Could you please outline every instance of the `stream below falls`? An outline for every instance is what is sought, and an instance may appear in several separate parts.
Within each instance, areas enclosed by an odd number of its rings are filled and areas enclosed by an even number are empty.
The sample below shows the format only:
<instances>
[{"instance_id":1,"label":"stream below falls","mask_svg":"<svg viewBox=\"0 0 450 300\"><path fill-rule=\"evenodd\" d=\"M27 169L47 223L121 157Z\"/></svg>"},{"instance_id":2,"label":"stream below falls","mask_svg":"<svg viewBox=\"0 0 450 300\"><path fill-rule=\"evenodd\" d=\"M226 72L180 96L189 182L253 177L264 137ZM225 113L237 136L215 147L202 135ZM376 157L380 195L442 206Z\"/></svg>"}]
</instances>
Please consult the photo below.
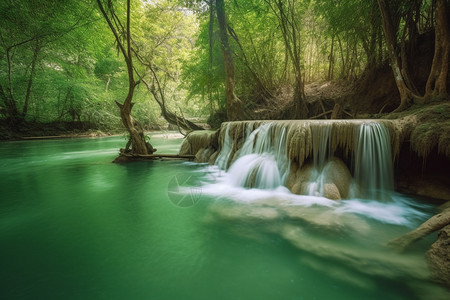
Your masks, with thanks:
<instances>
[{"instance_id":1,"label":"stream below falls","mask_svg":"<svg viewBox=\"0 0 450 300\"><path fill-rule=\"evenodd\" d=\"M415 245L409 252L400 254L387 247L386 242L415 228L435 212L435 208L398 194L393 194L390 203L366 199L353 199L336 202L321 197L294 195L282 187L267 190L246 188L230 184L230 175L216 166L179 161L148 161L119 165L110 163L126 141L121 137L28 141L0 143L0 292L3 299L449 299L449 293L430 281L424 253L437 235L431 236ZM150 140L160 153L177 153L182 140L171 135L157 134Z\"/></svg>"}]
</instances>

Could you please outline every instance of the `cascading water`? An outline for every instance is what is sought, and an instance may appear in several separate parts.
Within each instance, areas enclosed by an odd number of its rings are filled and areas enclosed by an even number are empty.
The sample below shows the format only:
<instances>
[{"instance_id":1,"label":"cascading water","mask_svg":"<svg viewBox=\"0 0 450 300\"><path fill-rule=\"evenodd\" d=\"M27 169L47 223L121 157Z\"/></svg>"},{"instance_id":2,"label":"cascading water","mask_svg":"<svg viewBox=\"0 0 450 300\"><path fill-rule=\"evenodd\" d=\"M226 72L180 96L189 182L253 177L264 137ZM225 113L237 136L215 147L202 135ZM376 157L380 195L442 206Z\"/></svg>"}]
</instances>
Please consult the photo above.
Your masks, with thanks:
<instances>
[{"instance_id":1,"label":"cascading water","mask_svg":"<svg viewBox=\"0 0 450 300\"><path fill-rule=\"evenodd\" d=\"M311 126L312 137L313 155L313 164L314 166L307 189L308 195L317 196L323 196L324 194L325 177L327 172L326 163L330 159L332 155L331 142L331 131L332 127L330 123L325 123L321 124L318 124L318 126Z\"/></svg>"},{"instance_id":2,"label":"cascading water","mask_svg":"<svg viewBox=\"0 0 450 300\"><path fill-rule=\"evenodd\" d=\"M425 216L420 210L420 205L404 197L393 192L393 173L389 121L374 122L362 120L342 121L300 121L260 121L227 123L223 128L222 145L215 167L208 169L209 179L202 187L202 194L211 196L217 199L228 199L238 202L253 203L276 208L278 213L265 211L258 212L269 218L285 214L279 211L286 207L303 207L299 212L303 213L303 209L330 209L330 216L361 215L383 223L408 225ZM342 159L336 154L342 154L346 157L352 157L353 177ZM333 198L331 192L338 191L340 198ZM317 220L328 219L328 215L320 215ZM304 164L300 164L301 158L305 158ZM308 174L312 168L316 171ZM306 184L306 191L301 187ZM389 199L392 201L376 201Z\"/></svg>"},{"instance_id":3,"label":"cascading water","mask_svg":"<svg viewBox=\"0 0 450 300\"><path fill-rule=\"evenodd\" d=\"M222 149L216 161L216 165L223 170L227 170L232 185L241 187L265 189L273 189L283 185L289 173L290 161L287 156L287 126L282 123L272 122L259 124L252 122L245 122L241 128L243 141L242 147L236 150L230 135L231 122L225 126ZM355 143L351 148L353 152L354 177L350 194L350 198L379 199L385 199L393 187L392 157L389 130L383 123L367 122L357 123L335 123L341 126L353 126L348 128L355 128L351 135ZM329 182L328 176L333 155L332 144L335 143L334 122L310 122L308 126L311 133L311 150L313 166L306 189L306 194L313 196L325 196L324 188Z\"/></svg>"},{"instance_id":4,"label":"cascading water","mask_svg":"<svg viewBox=\"0 0 450 300\"><path fill-rule=\"evenodd\" d=\"M229 158L231 153L232 145L232 141L230 136L229 133L231 123L228 123L226 127L222 149L216 160L215 164L221 169L227 169L228 165Z\"/></svg>"},{"instance_id":5,"label":"cascading water","mask_svg":"<svg viewBox=\"0 0 450 300\"><path fill-rule=\"evenodd\" d=\"M394 187L392 159L390 136L388 129L382 124L373 122L360 125L357 129L356 135L357 135L354 157L354 182L353 195L369 199L385 200L388 196L389 192L393 191Z\"/></svg>"},{"instance_id":6,"label":"cascading water","mask_svg":"<svg viewBox=\"0 0 450 300\"><path fill-rule=\"evenodd\" d=\"M233 162L228 171L232 185L237 186L264 189L273 189L283 185L287 175L289 166L286 154L286 129L277 127L270 123L262 125L251 132L252 123L247 123L245 130L245 141L240 151L237 155L237 159ZM224 158L229 159L232 146L226 146L227 148L223 148L218 157L222 160L215 164L222 169L226 169L226 164L223 163ZM224 143L225 146L228 135L229 125L228 123Z\"/></svg>"}]
</instances>

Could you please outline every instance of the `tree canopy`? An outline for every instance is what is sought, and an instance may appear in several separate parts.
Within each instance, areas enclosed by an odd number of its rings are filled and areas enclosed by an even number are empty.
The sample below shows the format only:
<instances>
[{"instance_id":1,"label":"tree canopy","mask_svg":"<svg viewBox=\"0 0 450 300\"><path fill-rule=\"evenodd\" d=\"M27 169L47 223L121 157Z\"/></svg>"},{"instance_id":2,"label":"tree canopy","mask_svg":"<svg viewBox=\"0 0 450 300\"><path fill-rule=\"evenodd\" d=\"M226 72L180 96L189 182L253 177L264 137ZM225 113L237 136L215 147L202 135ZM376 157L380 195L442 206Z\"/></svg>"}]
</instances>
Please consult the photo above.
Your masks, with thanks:
<instances>
[{"instance_id":1,"label":"tree canopy","mask_svg":"<svg viewBox=\"0 0 450 300\"><path fill-rule=\"evenodd\" d=\"M191 128L195 122L187 124L184 120L202 121L207 120L214 126L227 119L246 118L312 118L316 112L309 111L305 87L308 83L339 80L354 82L364 77L366 73L390 64L400 95L394 106L406 107L411 102L425 103L433 98L447 99L449 47L449 1L443 0L387 1L339 0L326 1L308 0L251 0L245 1L203 0L130 0L130 58L134 59L131 74L119 42L125 41L126 0L101 0L106 10L114 9L117 18L113 22L118 31L118 38L113 35L96 2L91 0L66 1L46 0L3 0L0 4L0 119L14 127L19 127L26 122L52 122L59 121L80 123L86 128L109 130L121 127L121 118L115 101L121 102L125 97L130 74L136 84L132 99L134 116L145 129L160 128L169 122ZM426 80L417 79L414 61L421 49L421 42L428 36L431 50ZM230 107L236 111L230 116Z\"/></svg>"}]
</instances>

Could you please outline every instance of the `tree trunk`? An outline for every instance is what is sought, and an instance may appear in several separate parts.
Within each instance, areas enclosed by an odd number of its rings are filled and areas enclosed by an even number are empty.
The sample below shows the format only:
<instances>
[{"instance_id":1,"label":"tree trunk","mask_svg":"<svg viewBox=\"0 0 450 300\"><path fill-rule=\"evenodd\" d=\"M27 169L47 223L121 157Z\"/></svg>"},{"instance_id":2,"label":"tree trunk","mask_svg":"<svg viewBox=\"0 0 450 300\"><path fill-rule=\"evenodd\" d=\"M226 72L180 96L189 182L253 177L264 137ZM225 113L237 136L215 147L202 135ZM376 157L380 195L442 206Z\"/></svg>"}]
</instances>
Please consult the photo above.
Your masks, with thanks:
<instances>
[{"instance_id":1,"label":"tree trunk","mask_svg":"<svg viewBox=\"0 0 450 300\"><path fill-rule=\"evenodd\" d=\"M211 0L208 2L209 8L209 23L208 34L209 42L209 46L208 69L208 74L209 72L208 81L207 87L208 89L208 99L210 106L210 114L211 116L214 112L214 108L212 96L212 77L213 57L214 35L214 8L213 1L215 0Z\"/></svg>"},{"instance_id":2,"label":"tree trunk","mask_svg":"<svg viewBox=\"0 0 450 300\"><path fill-rule=\"evenodd\" d=\"M262 82L258 75L253 69L251 65L252 65L248 60L244 50L234 29L229 26L227 26L229 34L235 41L241 51L242 55L242 59L241 60L246 67L249 71L261 92L267 98L273 98L273 96L270 92Z\"/></svg>"},{"instance_id":3,"label":"tree trunk","mask_svg":"<svg viewBox=\"0 0 450 300\"><path fill-rule=\"evenodd\" d=\"M40 39L36 39L33 53L33 57L31 65L31 69L29 78L27 86L26 94L23 108L22 113L22 117L24 120L26 116L28 111L30 95L31 95L31 91L35 69L36 64L38 55L40 51L39 40Z\"/></svg>"},{"instance_id":4,"label":"tree trunk","mask_svg":"<svg viewBox=\"0 0 450 300\"><path fill-rule=\"evenodd\" d=\"M107 80L105 91L106 92L110 91L109 90L109 86L111 81L111 75L107 75L108 79Z\"/></svg>"},{"instance_id":5,"label":"tree trunk","mask_svg":"<svg viewBox=\"0 0 450 300\"><path fill-rule=\"evenodd\" d=\"M226 105L227 117L229 121L239 120L242 115L242 104L240 100L235 93L235 71L234 62L228 39L227 31L227 27L225 13L224 0L216 0L216 11L218 20L221 43L224 60L226 77L225 86Z\"/></svg>"},{"instance_id":6,"label":"tree trunk","mask_svg":"<svg viewBox=\"0 0 450 300\"><path fill-rule=\"evenodd\" d=\"M447 96L447 80L449 64L450 39L449 26L448 5L446 0L437 0L436 7L435 43L435 50L431 70L427 81L426 88L425 98L432 96L443 98Z\"/></svg>"},{"instance_id":7,"label":"tree trunk","mask_svg":"<svg viewBox=\"0 0 450 300\"><path fill-rule=\"evenodd\" d=\"M333 79L334 63L334 34L332 35L331 44L331 48L330 53L328 59L329 57L329 66L327 80L331 80Z\"/></svg>"},{"instance_id":8,"label":"tree trunk","mask_svg":"<svg viewBox=\"0 0 450 300\"><path fill-rule=\"evenodd\" d=\"M390 10L387 4L386 0L377 0L379 5L383 21L383 28L385 36L388 53L390 60L396 84L400 94L400 104L396 111L402 110L409 106L414 99L418 98L407 86L404 78L402 74L401 69L400 61L395 49L396 41L396 32L393 20L392 19Z\"/></svg>"},{"instance_id":9,"label":"tree trunk","mask_svg":"<svg viewBox=\"0 0 450 300\"><path fill-rule=\"evenodd\" d=\"M97 0L97 4L115 37L117 45L124 57L126 63L129 83L128 84L128 93L123 105L116 101L120 111L122 122L129 133L130 139L126 148L128 148L131 142L131 153L145 155L154 151L152 146L146 142L142 126L131 116L131 112L133 105L132 100L136 83L134 79L134 70L132 57L130 24L131 20L130 13L130 0L127 0L126 27L116 26L113 24L121 24L110 3L108 6L111 17L106 12L103 5L100 0ZM124 42L122 36L126 38Z\"/></svg>"},{"instance_id":10,"label":"tree trunk","mask_svg":"<svg viewBox=\"0 0 450 300\"><path fill-rule=\"evenodd\" d=\"M400 251L404 251L408 249L413 243L419 240L436 231L441 229L450 224L450 207L440 213L433 216L418 227L414 230L400 237L390 241L388 245L393 248Z\"/></svg>"},{"instance_id":11,"label":"tree trunk","mask_svg":"<svg viewBox=\"0 0 450 300\"><path fill-rule=\"evenodd\" d=\"M131 149L132 154L138 154L145 155L151 153L151 146L145 140L144 131L142 127L131 115L131 111L133 104L128 104L131 103L126 100L124 104L116 103L119 106L122 122L127 129L130 135Z\"/></svg>"},{"instance_id":12,"label":"tree trunk","mask_svg":"<svg viewBox=\"0 0 450 300\"><path fill-rule=\"evenodd\" d=\"M294 89L294 108L295 118L301 119L305 119L308 113L308 109L305 102L304 87L304 83L302 78L300 44L300 30L295 9L295 2L291 0L288 1L286 9L284 2L280 0L276 0L275 3L277 8L273 7L270 1L266 0L266 3L268 3L278 19L286 50L292 62L295 76Z\"/></svg>"}]
</instances>

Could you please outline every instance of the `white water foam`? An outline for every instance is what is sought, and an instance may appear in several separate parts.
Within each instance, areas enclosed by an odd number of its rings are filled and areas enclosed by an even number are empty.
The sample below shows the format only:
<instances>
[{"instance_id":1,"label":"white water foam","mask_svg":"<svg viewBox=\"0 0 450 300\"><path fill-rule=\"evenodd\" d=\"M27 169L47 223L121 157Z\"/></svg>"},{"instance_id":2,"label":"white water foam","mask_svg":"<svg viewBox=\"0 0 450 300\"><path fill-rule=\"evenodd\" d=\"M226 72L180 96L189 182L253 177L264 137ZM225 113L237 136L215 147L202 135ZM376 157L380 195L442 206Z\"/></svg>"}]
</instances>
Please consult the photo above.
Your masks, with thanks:
<instances>
[{"instance_id":1,"label":"white water foam","mask_svg":"<svg viewBox=\"0 0 450 300\"><path fill-rule=\"evenodd\" d=\"M234 184L235 180L231 173L223 172L215 166L205 166L205 169L198 171L208 174L201 188L202 195L212 197L217 201L225 200L240 203L264 203L264 205L275 208L283 206L297 206L306 208L311 207L322 207L325 209L331 209L336 215L345 215L347 214L358 215L377 221L381 223L407 226L412 228L431 216L429 205L419 203L400 194L392 193L392 201L388 202L381 202L376 200L360 199L356 198L347 200L337 201L331 200L321 196L303 195L292 194L286 187L281 186L271 189L247 188Z\"/></svg>"},{"instance_id":2,"label":"white water foam","mask_svg":"<svg viewBox=\"0 0 450 300\"><path fill-rule=\"evenodd\" d=\"M245 142L228 169L227 167L233 145L229 134L230 122L226 128L224 143L215 166L209 166L204 170L213 180L203 183L201 194L221 199L227 199L238 202L272 202L274 206L281 205L293 205L305 207L318 206L332 208L336 214L357 214L383 223L410 226L420 220L424 220L429 214L422 212L425 208L412 200L393 193L393 175L389 132L386 127L381 124L372 122L360 125L357 129L356 150L354 156L355 173L353 195L350 200L334 201L323 197L323 174L326 170L327 161L332 157L331 142L331 126L324 124L313 129L313 157L316 177L309 187L309 195L294 195L284 185L286 177L289 172L289 161L286 154L286 129L277 127L272 123L266 123L251 131L253 124L247 123ZM378 200L388 194L390 201L385 203Z\"/></svg>"}]
</instances>

